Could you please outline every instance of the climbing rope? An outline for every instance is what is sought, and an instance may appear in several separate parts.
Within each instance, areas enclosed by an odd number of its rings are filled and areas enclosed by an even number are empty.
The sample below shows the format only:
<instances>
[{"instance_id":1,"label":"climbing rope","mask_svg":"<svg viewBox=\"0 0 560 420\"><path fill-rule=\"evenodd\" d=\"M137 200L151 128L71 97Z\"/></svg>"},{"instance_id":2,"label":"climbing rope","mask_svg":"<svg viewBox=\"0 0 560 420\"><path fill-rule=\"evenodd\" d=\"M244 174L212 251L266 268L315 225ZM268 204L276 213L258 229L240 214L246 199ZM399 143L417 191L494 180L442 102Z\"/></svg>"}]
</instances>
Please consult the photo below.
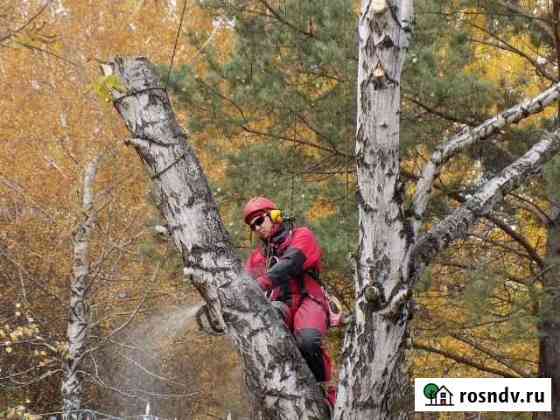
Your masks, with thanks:
<instances>
[{"instance_id":1,"label":"climbing rope","mask_svg":"<svg viewBox=\"0 0 560 420\"><path fill-rule=\"evenodd\" d=\"M184 0L184 2L180 20L179 26L176 34L175 41L171 58L168 73L167 75L164 89L167 90L168 85L170 78L170 77L174 63L174 60L178 43L178 41L181 31L184 19L186 9L187 1L189 0Z\"/></svg>"}]
</instances>

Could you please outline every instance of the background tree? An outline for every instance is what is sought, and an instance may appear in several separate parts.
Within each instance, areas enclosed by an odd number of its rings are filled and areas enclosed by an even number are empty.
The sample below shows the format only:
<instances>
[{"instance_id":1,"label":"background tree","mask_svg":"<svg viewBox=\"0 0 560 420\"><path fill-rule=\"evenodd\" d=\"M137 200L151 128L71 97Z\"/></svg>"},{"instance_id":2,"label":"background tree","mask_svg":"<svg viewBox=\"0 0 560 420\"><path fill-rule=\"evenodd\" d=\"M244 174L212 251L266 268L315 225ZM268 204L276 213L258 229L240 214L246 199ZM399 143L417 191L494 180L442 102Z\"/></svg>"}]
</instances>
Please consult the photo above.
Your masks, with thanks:
<instances>
[{"instance_id":1,"label":"background tree","mask_svg":"<svg viewBox=\"0 0 560 420\"><path fill-rule=\"evenodd\" d=\"M98 173L95 192L98 199L96 233L90 242L91 322L89 346L81 368L83 384L82 407L123 415L143 413L148 399L160 416L178 417L183 413L220 415L229 408L234 412L245 410L240 385L209 386L204 379L217 371L230 373L224 377L238 378L237 359L224 340L213 342L183 325L183 329L159 335L157 358L143 359L145 344L154 344L153 339L134 340L135 332L144 329L147 337L158 336L152 321L165 311L182 313L178 303L199 304L192 288L185 287L176 270L176 259L166 252L168 245L153 233L153 225L159 222L153 202L146 193L144 172L130 160L126 147L121 147L125 132L116 120L107 117L111 110L101 93L106 89L97 72L98 62L112 52L147 54L169 64L181 12L172 2L91 2L76 0L45 2L3 2L1 16L8 23L0 31L9 30L11 37L1 42L0 71L4 84L0 108L5 121L0 127L0 208L2 248L0 354L0 412L21 405L34 414L62 412L62 366L68 353L67 328L72 267L72 233L83 217L80 201L83 170L92 157L103 154L104 162ZM211 25L211 21L192 7L186 24ZM193 54L193 48L180 44L174 54L177 61ZM197 349L208 349L216 353L206 365L200 362ZM120 380L127 371L137 382ZM17 31L36 15L23 31ZM161 325L169 325L164 317Z\"/></svg>"}]
</instances>

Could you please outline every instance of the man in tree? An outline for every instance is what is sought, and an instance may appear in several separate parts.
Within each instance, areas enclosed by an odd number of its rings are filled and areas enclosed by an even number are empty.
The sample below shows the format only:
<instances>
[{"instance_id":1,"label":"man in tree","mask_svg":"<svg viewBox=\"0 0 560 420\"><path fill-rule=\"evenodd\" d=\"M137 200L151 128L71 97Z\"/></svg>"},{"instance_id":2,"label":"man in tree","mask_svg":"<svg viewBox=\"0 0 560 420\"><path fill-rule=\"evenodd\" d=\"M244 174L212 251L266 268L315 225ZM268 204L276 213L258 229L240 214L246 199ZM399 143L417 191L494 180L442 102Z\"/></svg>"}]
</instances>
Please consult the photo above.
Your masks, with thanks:
<instances>
[{"instance_id":1,"label":"man in tree","mask_svg":"<svg viewBox=\"0 0 560 420\"><path fill-rule=\"evenodd\" d=\"M300 351L317 381L323 383L328 383L332 376L332 360L321 344L330 323L328 300L319 281L320 266L322 251L315 236L311 230L305 227L294 228L292 224L283 220L282 213L274 202L264 197L255 197L248 201L244 209L244 220L261 240L262 244L253 251L246 263L246 271L255 279L274 305L281 313L288 327L293 334ZM333 408L336 397L335 386L329 386L326 391L329 404Z\"/></svg>"}]
</instances>

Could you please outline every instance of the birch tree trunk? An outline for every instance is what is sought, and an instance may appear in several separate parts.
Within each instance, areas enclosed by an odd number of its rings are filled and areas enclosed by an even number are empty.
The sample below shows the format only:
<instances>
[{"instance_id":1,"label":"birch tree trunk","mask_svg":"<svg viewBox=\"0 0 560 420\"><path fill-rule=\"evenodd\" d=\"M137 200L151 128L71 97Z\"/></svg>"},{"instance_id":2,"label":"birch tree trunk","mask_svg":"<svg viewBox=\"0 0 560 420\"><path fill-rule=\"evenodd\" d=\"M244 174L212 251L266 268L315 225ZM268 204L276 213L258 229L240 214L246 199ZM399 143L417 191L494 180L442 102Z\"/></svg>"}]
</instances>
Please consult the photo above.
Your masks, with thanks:
<instances>
[{"instance_id":1,"label":"birch tree trunk","mask_svg":"<svg viewBox=\"0 0 560 420\"><path fill-rule=\"evenodd\" d=\"M198 290L207 302L215 324L220 324L234 341L244 364L246 382L255 406L261 409L260 417L264 419L326 419L330 415L323 393L299 352L292 336L255 282L245 274L240 261L233 251L229 236L225 230L206 178L185 134L177 124L167 93L161 87L154 69L144 58L117 59L101 68L106 76L115 75L123 85L113 93L114 105L124 120L133 138L128 141L133 146L149 171L161 201L160 209L183 260L185 275L190 276Z\"/></svg>"},{"instance_id":2,"label":"birch tree trunk","mask_svg":"<svg viewBox=\"0 0 560 420\"><path fill-rule=\"evenodd\" d=\"M546 135L522 157L485 184L462 206L420 238L416 238L429 197L430 190L440 165L460 151L486 138L492 131L484 128L518 121L559 98L557 85L535 99L515 108L494 122L490 121L480 128L442 145L449 153L443 158L435 157L418 184L415 207L405 213L402 184L399 179L399 144L400 78L411 28L412 1L380 0L363 0L359 26L359 48L356 145L359 217L359 246L356 264L354 321L345 338L340 386L335 412L335 419L402 419L411 417L411 394L406 372L405 356L408 320L410 314L409 301L414 284L436 255L457 239L465 237L471 227L511 190L522 183L560 149L559 131Z\"/></svg>"},{"instance_id":3,"label":"birch tree trunk","mask_svg":"<svg viewBox=\"0 0 560 420\"><path fill-rule=\"evenodd\" d=\"M84 220L76 229L73 234L73 276L71 281L70 312L67 331L68 345L68 351L63 360L63 374L62 389L64 418L75 418L73 412L81 408L82 383L79 373L81 362L87 345L90 316L87 294L89 286L89 243L95 222L94 195L94 183L97 169L98 159L94 159L87 165L84 176L82 206Z\"/></svg>"},{"instance_id":4,"label":"birch tree trunk","mask_svg":"<svg viewBox=\"0 0 560 420\"><path fill-rule=\"evenodd\" d=\"M339 395L335 411L335 419L395 419L407 417L410 408L408 386L403 364L408 311L400 306L405 303L408 291L402 287L403 279L407 279L406 264L412 237L402 209L403 191L399 176L400 79L411 27L412 1L363 0L359 25L358 104L356 145L359 216L359 240L355 284L355 320L345 338Z\"/></svg>"}]
</instances>

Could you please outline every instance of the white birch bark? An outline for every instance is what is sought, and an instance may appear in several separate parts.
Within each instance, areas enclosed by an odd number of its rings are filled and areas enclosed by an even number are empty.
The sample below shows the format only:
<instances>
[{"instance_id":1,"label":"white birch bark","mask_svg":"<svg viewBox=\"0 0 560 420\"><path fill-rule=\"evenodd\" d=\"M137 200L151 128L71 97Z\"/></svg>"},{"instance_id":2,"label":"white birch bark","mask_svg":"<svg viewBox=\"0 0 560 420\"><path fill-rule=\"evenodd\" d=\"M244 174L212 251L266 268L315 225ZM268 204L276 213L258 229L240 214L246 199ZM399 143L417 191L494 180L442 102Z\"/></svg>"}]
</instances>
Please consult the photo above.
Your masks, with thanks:
<instances>
[{"instance_id":1,"label":"white birch bark","mask_svg":"<svg viewBox=\"0 0 560 420\"><path fill-rule=\"evenodd\" d=\"M431 193L434 181L438 177L441 167L454 156L482 140L491 136L507 125L516 123L530 116L543 111L546 107L560 98L560 82L535 97L513 107L486 121L482 124L474 128L466 128L461 132L437 147L428 163L424 168L420 180L418 181L414 200L414 221L413 225L415 236L418 234Z\"/></svg>"},{"instance_id":2,"label":"white birch bark","mask_svg":"<svg viewBox=\"0 0 560 420\"><path fill-rule=\"evenodd\" d=\"M364 1L359 25L358 110L356 148L358 185L359 225L359 243L355 284L356 293L355 320L345 338L343 366L335 415L335 419L394 419L411 417L411 404L408 384L406 380L404 358L409 310L408 303L414 282L431 259L454 240L463 237L471 226L510 190L537 169L558 150L557 133L553 134L536 145L524 156L483 187L465 206L469 213L467 220L461 211L454 215L416 245L415 225L424 213L408 219L404 217L403 194L399 181L399 155L400 73L407 45L408 25L412 11L412 2ZM534 100L512 109L471 133L456 140L431 164L436 167L472 143L490 135L499 128L540 110L558 98L559 87L554 87ZM436 172L428 167L421 185L417 208L425 208L424 196L428 196Z\"/></svg>"},{"instance_id":3,"label":"white birch bark","mask_svg":"<svg viewBox=\"0 0 560 420\"><path fill-rule=\"evenodd\" d=\"M431 262L436 255L451 244L455 240L464 238L470 229L479 218L489 213L492 208L509 192L524 182L531 175L543 167L541 166L560 150L560 129L554 132L546 134L541 141L534 145L526 154L504 169L498 175L487 182L464 204L435 226L427 233L418 239L412 252L410 276L413 283L421 275L423 271Z\"/></svg>"},{"instance_id":4,"label":"white birch bark","mask_svg":"<svg viewBox=\"0 0 560 420\"><path fill-rule=\"evenodd\" d=\"M73 231L73 276L71 280L70 312L67 330L68 350L63 359L63 374L62 389L64 418L74 418L72 411L79 410L81 406L82 383L79 371L82 359L87 346L90 317L89 305L87 299L87 294L89 286L89 242L95 223L96 216L94 206L94 184L99 158L91 161L86 167L84 176L82 206L84 221Z\"/></svg>"},{"instance_id":5,"label":"white birch bark","mask_svg":"<svg viewBox=\"0 0 560 420\"><path fill-rule=\"evenodd\" d=\"M407 309L395 311L404 301L402 279L407 277L405 264L411 239L402 209L403 189L399 177L400 76L409 41L412 3L392 0L364 1L359 22L358 104L356 145L358 188L359 222L359 240L355 284L355 319L345 338L339 395L335 411L335 419L396 419L406 417L409 409L406 378L402 371L407 315Z\"/></svg>"},{"instance_id":6,"label":"white birch bark","mask_svg":"<svg viewBox=\"0 0 560 420\"><path fill-rule=\"evenodd\" d=\"M234 340L243 361L247 385L255 406L260 408L260 419L327 419L329 414L322 392L298 350L292 336L255 282L244 273L240 260L235 254L200 164L191 147L185 134L177 124L168 96L162 87L153 68L145 58L118 58L101 68L105 75L115 74L122 83L123 92L113 91L114 104L133 136L130 141L151 175L161 201L160 209L175 243L183 258L185 274L193 278L195 285L210 307L209 312L215 315L217 323L225 326L227 334Z\"/></svg>"}]
</instances>

